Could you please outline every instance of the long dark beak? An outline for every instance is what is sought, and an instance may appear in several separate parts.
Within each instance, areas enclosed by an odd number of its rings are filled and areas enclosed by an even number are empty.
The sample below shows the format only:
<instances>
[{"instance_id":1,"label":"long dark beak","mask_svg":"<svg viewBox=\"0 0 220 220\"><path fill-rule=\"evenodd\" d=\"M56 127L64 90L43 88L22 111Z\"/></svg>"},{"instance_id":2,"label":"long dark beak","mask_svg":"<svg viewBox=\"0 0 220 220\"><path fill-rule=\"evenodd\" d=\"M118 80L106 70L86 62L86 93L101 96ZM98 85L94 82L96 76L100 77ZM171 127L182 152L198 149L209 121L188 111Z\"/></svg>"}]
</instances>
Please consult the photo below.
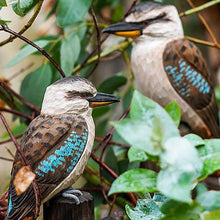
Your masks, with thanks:
<instances>
[{"instance_id":1,"label":"long dark beak","mask_svg":"<svg viewBox=\"0 0 220 220\"><path fill-rule=\"evenodd\" d=\"M107 33L114 34L119 36L128 37L134 38L140 36L142 33L143 28L143 24L139 23L138 23L120 22L119 23L113 24L102 30L103 33Z\"/></svg>"},{"instance_id":2,"label":"long dark beak","mask_svg":"<svg viewBox=\"0 0 220 220\"><path fill-rule=\"evenodd\" d=\"M110 104L121 101L115 96L109 94L98 92L96 96L92 98L91 98L86 99L88 100L90 104L90 108L91 106L92 108L106 105Z\"/></svg>"}]
</instances>

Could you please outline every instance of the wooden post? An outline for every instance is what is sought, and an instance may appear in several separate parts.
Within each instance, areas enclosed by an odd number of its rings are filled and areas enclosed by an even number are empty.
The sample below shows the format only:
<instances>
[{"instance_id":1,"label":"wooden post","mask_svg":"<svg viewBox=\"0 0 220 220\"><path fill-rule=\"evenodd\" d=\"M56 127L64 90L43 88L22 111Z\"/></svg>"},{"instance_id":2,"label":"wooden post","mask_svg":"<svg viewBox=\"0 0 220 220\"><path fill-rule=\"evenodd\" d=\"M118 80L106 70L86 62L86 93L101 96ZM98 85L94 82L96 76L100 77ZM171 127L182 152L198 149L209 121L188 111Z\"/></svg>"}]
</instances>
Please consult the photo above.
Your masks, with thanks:
<instances>
[{"instance_id":1,"label":"wooden post","mask_svg":"<svg viewBox=\"0 0 220 220\"><path fill-rule=\"evenodd\" d=\"M91 194L87 192L83 192L82 191L83 195L79 197L80 203L78 206L75 202L75 201L60 196L53 198L44 204L43 211L43 219L46 220L94 220L94 202L93 198Z\"/></svg>"}]
</instances>

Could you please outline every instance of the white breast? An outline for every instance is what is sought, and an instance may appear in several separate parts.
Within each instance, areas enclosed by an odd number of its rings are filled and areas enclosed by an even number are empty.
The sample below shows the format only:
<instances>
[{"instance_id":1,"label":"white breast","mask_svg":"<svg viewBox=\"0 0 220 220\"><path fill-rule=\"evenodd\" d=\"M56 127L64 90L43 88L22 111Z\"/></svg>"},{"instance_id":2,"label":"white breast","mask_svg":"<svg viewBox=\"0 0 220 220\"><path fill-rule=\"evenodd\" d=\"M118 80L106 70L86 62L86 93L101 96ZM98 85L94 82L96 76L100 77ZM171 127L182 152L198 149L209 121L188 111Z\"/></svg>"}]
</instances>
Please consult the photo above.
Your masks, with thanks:
<instances>
[{"instance_id":1,"label":"white breast","mask_svg":"<svg viewBox=\"0 0 220 220\"><path fill-rule=\"evenodd\" d=\"M201 127L207 128L203 121L198 115L178 94L174 89L170 83L166 73L165 73L163 65L163 52L165 47L168 42L174 40L162 39L156 39L152 38L148 41L143 39L136 42L133 46L131 58L132 67L134 74L138 87L143 94L148 97L155 101L164 107L169 103L173 101L177 101L181 109L182 120L188 123L195 133L199 133L201 131Z\"/></svg>"}]
</instances>

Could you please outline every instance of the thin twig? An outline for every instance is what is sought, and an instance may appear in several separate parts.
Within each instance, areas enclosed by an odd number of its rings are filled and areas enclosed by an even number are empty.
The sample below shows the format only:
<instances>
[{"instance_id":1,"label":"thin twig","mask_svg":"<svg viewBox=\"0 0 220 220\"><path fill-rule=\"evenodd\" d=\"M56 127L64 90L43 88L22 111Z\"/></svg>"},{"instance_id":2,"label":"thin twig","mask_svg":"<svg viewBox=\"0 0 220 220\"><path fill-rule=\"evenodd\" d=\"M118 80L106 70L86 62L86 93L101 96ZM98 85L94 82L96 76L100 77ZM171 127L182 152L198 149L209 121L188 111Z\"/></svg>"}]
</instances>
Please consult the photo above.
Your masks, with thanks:
<instances>
[{"instance_id":1,"label":"thin twig","mask_svg":"<svg viewBox=\"0 0 220 220\"><path fill-rule=\"evenodd\" d=\"M107 51L101 53L100 56L101 58L106 56L110 54L115 51L119 51L118 50L122 51L128 47L133 41L134 40L129 40L124 42L123 42L115 46L114 46ZM80 64L76 66L73 70L72 74L74 74L80 70L84 67L95 62L96 60L97 62L98 56L99 55L97 55L93 57L88 60L85 64L84 66L84 64Z\"/></svg>"},{"instance_id":2,"label":"thin twig","mask_svg":"<svg viewBox=\"0 0 220 220\"><path fill-rule=\"evenodd\" d=\"M4 88L8 93L13 95L19 99L19 100L27 106L35 111L35 112L40 113L40 109L37 108L37 107L26 100L21 96L18 94L13 90L5 83L1 81L0 82L0 86Z\"/></svg>"},{"instance_id":3,"label":"thin twig","mask_svg":"<svg viewBox=\"0 0 220 220\"><path fill-rule=\"evenodd\" d=\"M200 13L197 13L197 14L199 18L202 22L207 30L211 38L214 43L214 44L218 44L217 40L214 35L205 19L203 17ZM191 0L187 0L188 4L193 8L195 8L195 6Z\"/></svg>"},{"instance_id":4,"label":"thin twig","mask_svg":"<svg viewBox=\"0 0 220 220\"><path fill-rule=\"evenodd\" d=\"M28 39L25 37L6 27L2 25L1 26L0 31L4 31L12 34L20 39L24 41L28 44L35 48L50 61L59 72L62 77L65 77L65 73L63 71L60 67L55 61L45 50L41 48L33 42Z\"/></svg>"},{"instance_id":5,"label":"thin twig","mask_svg":"<svg viewBox=\"0 0 220 220\"><path fill-rule=\"evenodd\" d=\"M5 160L6 161L13 162L14 160L9 158L1 157L0 155L0 160Z\"/></svg>"},{"instance_id":6,"label":"thin twig","mask_svg":"<svg viewBox=\"0 0 220 220\"><path fill-rule=\"evenodd\" d=\"M90 72L86 75L86 78L88 78L93 74L99 63L100 59L101 49L100 34L98 22L94 11L92 6L91 4L90 9L93 19L95 26L97 38L97 53L98 57L96 62L94 66Z\"/></svg>"},{"instance_id":7,"label":"thin twig","mask_svg":"<svg viewBox=\"0 0 220 220\"><path fill-rule=\"evenodd\" d=\"M15 110L13 109L1 108L0 106L0 112L5 112L13 114L27 119L31 121L32 120L32 116L26 114Z\"/></svg>"},{"instance_id":8,"label":"thin twig","mask_svg":"<svg viewBox=\"0 0 220 220\"><path fill-rule=\"evenodd\" d=\"M13 141L12 140L11 138L8 139L0 142L0 145ZM14 137L17 139L20 138L24 135L22 134Z\"/></svg>"},{"instance_id":9,"label":"thin twig","mask_svg":"<svg viewBox=\"0 0 220 220\"><path fill-rule=\"evenodd\" d=\"M133 2L127 11L124 15L123 18L124 18L129 14L133 7L137 4L138 0L134 0ZM121 18L121 20L122 20L122 19Z\"/></svg>"},{"instance_id":10,"label":"thin twig","mask_svg":"<svg viewBox=\"0 0 220 220\"><path fill-rule=\"evenodd\" d=\"M210 43L212 42L202 40L188 36L184 36L185 38L196 43L208 46L213 47L220 49L220 44Z\"/></svg>"},{"instance_id":11,"label":"thin twig","mask_svg":"<svg viewBox=\"0 0 220 220\"><path fill-rule=\"evenodd\" d=\"M201 11L216 4L220 3L220 0L213 0L211 1L210 1L204 4L194 8L186 11L179 14L180 17L196 13L197 12Z\"/></svg>"},{"instance_id":12,"label":"thin twig","mask_svg":"<svg viewBox=\"0 0 220 220\"><path fill-rule=\"evenodd\" d=\"M24 164L29 167L31 171L31 166L30 168L28 161L23 152L20 145L19 145L10 128L6 120L2 114L0 112L0 117L4 125L12 140L14 144L15 145L18 152L22 159ZM36 220L38 216L39 216L41 199L40 198L41 196L39 187L35 179L34 179L32 183L35 194L36 203L35 218Z\"/></svg>"},{"instance_id":13,"label":"thin twig","mask_svg":"<svg viewBox=\"0 0 220 220\"><path fill-rule=\"evenodd\" d=\"M107 171L115 178L118 178L118 175L110 168L102 161L99 160L98 157L94 156L96 155L92 153L91 156L93 160L94 160ZM129 194L131 197L133 203L136 204L136 202L137 202L135 197L134 197L133 193L129 193Z\"/></svg>"},{"instance_id":14,"label":"thin twig","mask_svg":"<svg viewBox=\"0 0 220 220\"><path fill-rule=\"evenodd\" d=\"M32 25L38 15L40 11L44 0L39 0L34 10L34 13L27 23L27 25L26 23L18 33L19 34L21 35L22 34ZM13 41L13 40L17 38L17 36L13 35L12 34L9 38L1 42L0 41L0 46L2 46L8 43Z\"/></svg>"},{"instance_id":15,"label":"thin twig","mask_svg":"<svg viewBox=\"0 0 220 220\"><path fill-rule=\"evenodd\" d=\"M108 144L111 145L115 145L127 148L130 148L130 145L126 144L113 141L109 141ZM100 142L104 141L104 138L96 136L95 139L95 140Z\"/></svg>"},{"instance_id":16,"label":"thin twig","mask_svg":"<svg viewBox=\"0 0 220 220\"><path fill-rule=\"evenodd\" d=\"M77 71L90 64L89 61L90 60L95 57L92 57L96 52L98 50L98 46L99 46L98 44L93 51L88 55L86 59L73 70L72 74L75 74ZM137 2L139 0L134 0L127 12L125 13L121 20L125 19L124 18L131 10ZM104 38L100 41L100 47L110 35L111 34L106 34L106 36L104 36ZM102 57L101 55L100 57Z\"/></svg>"},{"instance_id":17,"label":"thin twig","mask_svg":"<svg viewBox=\"0 0 220 220\"><path fill-rule=\"evenodd\" d=\"M100 145L98 145L94 148L93 153L94 153L101 147L105 148L111 139L114 131L115 131L115 129L113 126L110 130L99 144ZM119 119L120 120L126 117L130 110L130 105L128 108L122 115Z\"/></svg>"}]
</instances>

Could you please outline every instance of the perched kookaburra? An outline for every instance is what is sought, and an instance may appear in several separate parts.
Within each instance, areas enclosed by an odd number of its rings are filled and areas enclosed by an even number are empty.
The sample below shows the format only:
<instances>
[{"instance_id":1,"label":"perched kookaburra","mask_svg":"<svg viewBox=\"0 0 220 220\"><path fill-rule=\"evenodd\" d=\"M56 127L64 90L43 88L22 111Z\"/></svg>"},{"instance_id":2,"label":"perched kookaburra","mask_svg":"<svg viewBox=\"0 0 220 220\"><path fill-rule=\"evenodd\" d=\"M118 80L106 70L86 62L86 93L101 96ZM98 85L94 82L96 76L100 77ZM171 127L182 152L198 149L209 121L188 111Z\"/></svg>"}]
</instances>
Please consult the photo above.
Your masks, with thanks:
<instances>
[{"instance_id":1,"label":"perched kookaburra","mask_svg":"<svg viewBox=\"0 0 220 220\"><path fill-rule=\"evenodd\" d=\"M212 137L220 137L220 133L218 117L218 109L215 98L214 89L212 83L212 77L208 71L203 57L199 49L191 42L185 39L181 22L177 11L174 6L153 2L142 2L133 7L129 14L126 16L125 21L111 25L103 30L104 33L110 33L126 37L134 37L134 42L131 57L131 63L137 85L143 94L157 102L164 107L169 103L176 100L180 107L182 116L181 120L187 129L205 138Z\"/></svg>"},{"instance_id":2,"label":"perched kookaburra","mask_svg":"<svg viewBox=\"0 0 220 220\"><path fill-rule=\"evenodd\" d=\"M78 178L82 174L90 155L93 145L95 129L93 120L91 115L93 107L104 105L120 101L115 96L102 93L97 93L96 89L91 82L83 78L76 76L72 76L57 81L48 87L45 94L42 106L41 114L30 123L21 141L21 147L25 155L32 170L36 176L36 180L40 189L42 202L44 202L63 190L69 188ZM17 151L12 170L8 198L9 202L8 213L6 219L10 220L33 219L35 207L35 196L32 184L21 195L17 195L14 184L14 180L17 173L23 165L22 159Z\"/></svg>"}]
</instances>

